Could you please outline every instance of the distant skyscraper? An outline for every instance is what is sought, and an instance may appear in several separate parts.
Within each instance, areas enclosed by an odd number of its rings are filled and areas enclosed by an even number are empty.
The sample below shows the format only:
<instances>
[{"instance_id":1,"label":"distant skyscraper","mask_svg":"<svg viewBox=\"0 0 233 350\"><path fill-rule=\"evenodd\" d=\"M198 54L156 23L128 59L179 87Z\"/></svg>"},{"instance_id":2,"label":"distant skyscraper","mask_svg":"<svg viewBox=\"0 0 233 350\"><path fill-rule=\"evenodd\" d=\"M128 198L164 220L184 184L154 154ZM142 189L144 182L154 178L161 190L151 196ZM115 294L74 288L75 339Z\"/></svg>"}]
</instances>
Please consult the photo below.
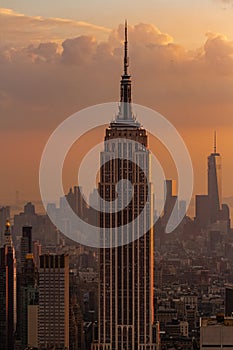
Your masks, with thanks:
<instances>
[{"instance_id":1,"label":"distant skyscraper","mask_svg":"<svg viewBox=\"0 0 233 350\"><path fill-rule=\"evenodd\" d=\"M32 227L30 226L23 226L22 230L21 245L20 249L21 259L20 258L21 267L23 268L26 259L26 255L30 253L32 253Z\"/></svg>"},{"instance_id":2,"label":"distant skyscraper","mask_svg":"<svg viewBox=\"0 0 233 350\"><path fill-rule=\"evenodd\" d=\"M208 195L196 195L196 210L195 221L197 225L201 228L205 228L210 227L219 222L224 222L226 227L225 231L229 233L230 227L230 214L228 205L222 203L222 174L221 155L217 152L216 133L215 131L214 138L214 149L212 153L208 156Z\"/></svg>"},{"instance_id":3,"label":"distant skyscraper","mask_svg":"<svg viewBox=\"0 0 233 350\"><path fill-rule=\"evenodd\" d=\"M209 155L208 160L208 192L210 211L210 222L212 223L217 221L219 212L221 210L222 200L222 173L221 158L220 153L217 152L216 139L216 133L215 131L214 140L214 152Z\"/></svg>"},{"instance_id":4,"label":"distant skyscraper","mask_svg":"<svg viewBox=\"0 0 233 350\"><path fill-rule=\"evenodd\" d=\"M165 193L166 195L164 209L164 213L162 219L162 223L164 227L166 227L172 212L175 207L175 205L177 200L177 196L175 195L176 189L175 187L176 183L174 180L166 180L165 183ZM173 224L177 224L178 220L178 208L175 214Z\"/></svg>"},{"instance_id":5,"label":"distant skyscraper","mask_svg":"<svg viewBox=\"0 0 233 350\"><path fill-rule=\"evenodd\" d=\"M39 295L38 286L38 271L34 264L33 254L29 253L25 257L24 262L20 276L18 288L19 293L18 294L18 298L19 304L17 309L19 313L18 322L17 328L19 337L21 341L22 349L25 349L29 343L29 339L28 329L30 328L28 324L28 317L33 314L29 311L29 306L35 305L38 310L38 299Z\"/></svg>"},{"instance_id":6,"label":"distant skyscraper","mask_svg":"<svg viewBox=\"0 0 233 350\"><path fill-rule=\"evenodd\" d=\"M75 273L71 271L70 274L70 280L69 303L69 342L70 350L81 350L83 347L84 330L83 327L83 316L78 300L78 294L79 288L78 277Z\"/></svg>"},{"instance_id":7,"label":"distant skyscraper","mask_svg":"<svg viewBox=\"0 0 233 350\"><path fill-rule=\"evenodd\" d=\"M33 226L33 240L39 240L42 245L47 247L52 245L56 245L58 241L59 234L56 228L52 223L48 216L49 215L40 215L35 212L35 206L30 202L24 206L24 211L14 216L13 237L15 239L21 239L22 227L27 226ZM49 236L48 234L49 231Z\"/></svg>"},{"instance_id":8,"label":"distant skyscraper","mask_svg":"<svg viewBox=\"0 0 233 350\"><path fill-rule=\"evenodd\" d=\"M14 349L14 338L16 327L16 266L15 251L13 246L11 233L10 228L10 224L8 221L6 224L5 237L5 242L4 246L0 250L0 341L2 350L10 350Z\"/></svg>"},{"instance_id":9,"label":"distant skyscraper","mask_svg":"<svg viewBox=\"0 0 233 350\"><path fill-rule=\"evenodd\" d=\"M42 255L42 246L39 241L34 241L33 244L33 249L32 247L34 259L35 265L38 269L39 268L40 262L40 255Z\"/></svg>"},{"instance_id":10,"label":"distant skyscraper","mask_svg":"<svg viewBox=\"0 0 233 350\"><path fill-rule=\"evenodd\" d=\"M45 349L54 347L60 350L69 349L69 255L40 255L39 284L39 345L40 349Z\"/></svg>"},{"instance_id":11,"label":"distant skyscraper","mask_svg":"<svg viewBox=\"0 0 233 350\"><path fill-rule=\"evenodd\" d=\"M199 228L206 228L210 223L210 212L209 199L208 195L196 195L195 198L195 222Z\"/></svg>"},{"instance_id":12,"label":"distant skyscraper","mask_svg":"<svg viewBox=\"0 0 233 350\"><path fill-rule=\"evenodd\" d=\"M24 350L28 343L28 308L29 304L38 304L38 275L37 270L35 266L32 251L32 226L22 226L22 235L20 243L20 260L17 265L18 270L17 271L17 337L18 341L21 341L21 346Z\"/></svg>"},{"instance_id":13,"label":"distant skyscraper","mask_svg":"<svg viewBox=\"0 0 233 350\"><path fill-rule=\"evenodd\" d=\"M5 233L5 226L6 222L10 216L10 207L8 206L4 207L0 207L0 246L2 246L5 242L4 231Z\"/></svg>"},{"instance_id":14,"label":"distant skyscraper","mask_svg":"<svg viewBox=\"0 0 233 350\"><path fill-rule=\"evenodd\" d=\"M101 248L99 252L99 308L98 331L98 342L93 344L93 349L130 350L147 350L156 348L156 343L153 326L154 322L153 289L154 284L153 269L153 227L146 233L146 222L152 223L153 215L153 204L152 195L147 204L147 196L151 195L150 172L150 152L148 148L147 134L145 129L135 120L131 106L131 80L128 72L127 41L127 26L125 26L125 42L124 71L121 81L121 102L118 116L106 130L105 141L108 141L103 152L101 152L101 164L99 190L100 196L110 203L116 199L116 184L123 179L128 179L132 184L134 191L134 197L126 208L113 213L101 212L99 217L101 229L100 233L101 239L113 239L111 227L119 227L118 234L126 235L139 236L139 229L145 234L131 243L114 248ZM126 232L120 227L133 221L143 211L144 205L146 214L140 223L140 228L132 225L131 229ZM139 159L146 170L142 169L126 158L131 154L133 159ZM105 162L113 152L117 158ZM124 192L125 197L130 193L128 186ZM135 141L141 145L135 145Z\"/></svg>"}]
</instances>

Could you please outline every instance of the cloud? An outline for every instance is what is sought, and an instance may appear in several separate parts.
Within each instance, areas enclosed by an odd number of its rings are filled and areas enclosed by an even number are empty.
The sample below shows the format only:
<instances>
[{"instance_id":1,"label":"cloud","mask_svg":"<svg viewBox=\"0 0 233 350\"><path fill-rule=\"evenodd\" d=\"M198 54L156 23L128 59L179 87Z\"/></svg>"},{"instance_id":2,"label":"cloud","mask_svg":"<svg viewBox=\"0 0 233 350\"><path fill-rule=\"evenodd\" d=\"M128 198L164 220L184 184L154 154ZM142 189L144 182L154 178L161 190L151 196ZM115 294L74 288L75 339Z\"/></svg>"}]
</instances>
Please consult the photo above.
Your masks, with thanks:
<instances>
[{"instance_id":1,"label":"cloud","mask_svg":"<svg viewBox=\"0 0 233 350\"><path fill-rule=\"evenodd\" d=\"M214 65L217 70L224 71L224 69L227 74L232 73L233 73L233 41L229 41L227 37L221 34L219 34L207 33L207 40L204 46L206 61L213 65Z\"/></svg>"},{"instance_id":2,"label":"cloud","mask_svg":"<svg viewBox=\"0 0 233 350\"><path fill-rule=\"evenodd\" d=\"M104 28L94 28L90 23L85 27L59 19L52 19L19 15L10 10L0 10L0 19L4 21L3 31L4 43L0 45L0 114L0 141L4 150L0 158L1 164L6 164L9 158L11 165L4 167L5 176L2 182L10 181L20 188L26 188L25 175L27 173L27 183L31 183L31 178L36 178L42 149L49 135L60 122L79 109L103 102L119 101L119 83L122 72L123 60L123 25L110 31ZM221 151L227 159L231 159L233 123L233 42L221 33L207 33L206 39L199 49L192 51L175 42L171 35L164 33L152 24L141 23L129 27L129 42L130 72L132 73L133 97L134 102L153 108L168 118L186 137L187 143L193 147L197 166L200 167L200 152L204 157L208 154L212 140L211 129L225 129L222 143L226 143ZM231 187L232 161L225 161L226 182ZM205 176L205 157L203 159L203 176ZM17 185L20 176L23 180ZM36 179L32 186L37 187ZM203 143L207 146L203 152ZM201 177L200 186L204 185Z\"/></svg>"},{"instance_id":3,"label":"cloud","mask_svg":"<svg viewBox=\"0 0 233 350\"><path fill-rule=\"evenodd\" d=\"M59 43L49 39L28 44L28 34L21 33L22 46L17 46L8 41L5 46L0 47L0 72L1 76L0 87L0 95L3 113L8 117L1 122L3 128L11 127L12 123L17 127L22 127L27 114L34 114L26 128L53 127L68 115L83 107L98 103L117 100L119 81L122 70L123 43L124 37L124 26L120 25L109 33L105 40L99 40L97 35L80 35L76 37L66 38ZM175 42L171 35L162 32L155 26L151 24L140 23L134 26L129 26L129 39L130 69L133 73L133 96L136 103L145 104L165 114L177 125L186 126L207 126L210 122L214 125L220 124L232 126L233 72L233 42L222 34L207 32L207 38L204 44L196 51L191 51ZM0 14L12 16L16 19L26 16L17 14L9 10L2 10ZM48 29L47 25L54 20L37 18L45 24L44 37ZM14 24L11 28L13 34L17 37L18 26ZM26 21L31 21L36 24L35 17L27 17ZM61 23L62 27L65 20L55 19L56 24ZM47 121L44 125L41 121L41 112ZM14 107L17 106L17 118L15 118ZM222 115L221 120L218 113Z\"/></svg>"},{"instance_id":4,"label":"cloud","mask_svg":"<svg viewBox=\"0 0 233 350\"><path fill-rule=\"evenodd\" d=\"M73 37L84 34L96 35L99 38L103 38L110 33L111 29L101 26L100 26L86 22L60 18L49 18L38 16L29 16L18 13L10 9L0 8L0 17L2 32L2 42L1 47L10 44L15 47L21 47L27 44L32 44L39 43L43 41L51 41L60 42L69 37Z\"/></svg>"},{"instance_id":5,"label":"cloud","mask_svg":"<svg viewBox=\"0 0 233 350\"><path fill-rule=\"evenodd\" d=\"M69 39L65 40L62 44L63 50L61 57L62 62L63 62L67 64L85 64L91 60L96 50L97 44L96 39L91 37L85 36L81 36L73 39Z\"/></svg>"}]
</instances>

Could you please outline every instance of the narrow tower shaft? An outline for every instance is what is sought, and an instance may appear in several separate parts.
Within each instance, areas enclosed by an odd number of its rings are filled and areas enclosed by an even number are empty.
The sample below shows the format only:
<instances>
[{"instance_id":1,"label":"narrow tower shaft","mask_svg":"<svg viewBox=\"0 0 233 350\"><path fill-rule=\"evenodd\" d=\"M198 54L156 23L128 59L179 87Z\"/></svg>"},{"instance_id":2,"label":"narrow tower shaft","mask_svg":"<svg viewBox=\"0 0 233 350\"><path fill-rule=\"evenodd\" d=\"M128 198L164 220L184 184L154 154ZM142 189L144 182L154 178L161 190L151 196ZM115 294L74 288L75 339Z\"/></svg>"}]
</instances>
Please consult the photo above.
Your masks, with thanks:
<instances>
[{"instance_id":1,"label":"narrow tower shaft","mask_svg":"<svg viewBox=\"0 0 233 350\"><path fill-rule=\"evenodd\" d=\"M121 84L121 90L120 94L121 98L120 99L121 103L120 112L120 118L126 120L132 120L133 118L131 104L132 99L131 96L131 77L128 72L129 63L128 54L128 35L127 30L128 32L127 26L127 22L125 22L125 31L124 52L124 74L122 75Z\"/></svg>"},{"instance_id":2,"label":"narrow tower shaft","mask_svg":"<svg viewBox=\"0 0 233 350\"><path fill-rule=\"evenodd\" d=\"M210 219L211 223L216 222L218 218L218 214L222 207L222 199L221 168L221 155L217 151L216 134L216 130L214 133L214 152L213 154L212 152L208 158L208 193L210 208Z\"/></svg>"}]
</instances>

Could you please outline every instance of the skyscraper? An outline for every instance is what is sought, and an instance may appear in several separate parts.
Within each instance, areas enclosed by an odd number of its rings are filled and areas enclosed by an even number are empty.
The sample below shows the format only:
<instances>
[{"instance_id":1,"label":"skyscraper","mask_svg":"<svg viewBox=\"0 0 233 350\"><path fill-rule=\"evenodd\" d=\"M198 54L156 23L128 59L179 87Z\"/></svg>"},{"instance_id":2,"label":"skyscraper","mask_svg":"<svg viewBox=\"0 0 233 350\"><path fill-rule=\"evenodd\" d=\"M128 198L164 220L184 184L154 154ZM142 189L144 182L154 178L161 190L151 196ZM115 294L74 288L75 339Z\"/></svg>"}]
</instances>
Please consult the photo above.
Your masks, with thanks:
<instances>
[{"instance_id":1,"label":"skyscraper","mask_svg":"<svg viewBox=\"0 0 233 350\"><path fill-rule=\"evenodd\" d=\"M1 350L10 350L14 349L14 338L16 327L16 266L15 251L13 246L11 233L10 228L10 224L8 220L6 224L5 237L5 243L0 250L0 332Z\"/></svg>"},{"instance_id":2,"label":"skyscraper","mask_svg":"<svg viewBox=\"0 0 233 350\"><path fill-rule=\"evenodd\" d=\"M5 237L4 238L5 225L7 220L10 216L10 207L8 206L4 207L0 207L0 245L1 247L4 243Z\"/></svg>"},{"instance_id":3,"label":"skyscraper","mask_svg":"<svg viewBox=\"0 0 233 350\"><path fill-rule=\"evenodd\" d=\"M196 210L195 221L199 228L213 227L215 224L224 223L226 232L229 232L230 228L230 214L228 205L222 203L222 174L221 155L217 152L216 131L214 134L214 148L213 152L208 157L208 195L196 195Z\"/></svg>"},{"instance_id":4,"label":"skyscraper","mask_svg":"<svg viewBox=\"0 0 233 350\"><path fill-rule=\"evenodd\" d=\"M69 349L69 256L64 254L60 255L48 255L40 255L39 282L39 345L40 349L45 349L54 347L57 350L62 350Z\"/></svg>"},{"instance_id":5,"label":"skyscraper","mask_svg":"<svg viewBox=\"0 0 233 350\"><path fill-rule=\"evenodd\" d=\"M38 310L38 299L39 295L38 284L38 271L34 264L33 254L26 254L24 264L20 276L20 282L18 287L19 293L19 298L18 296L19 304L17 309L19 313L18 322L17 326L19 335L21 342L22 349L25 349L27 345L32 345L29 343L28 330L29 326L28 322L29 314L29 309L31 305L35 306Z\"/></svg>"},{"instance_id":6,"label":"skyscraper","mask_svg":"<svg viewBox=\"0 0 233 350\"><path fill-rule=\"evenodd\" d=\"M171 216L172 211L174 210L176 201L177 201L177 196L173 193L175 192L175 188L176 182L173 180L166 180L165 183L165 191L166 195L164 207L164 213L162 219L162 223L165 228L168 223L169 219ZM177 224L178 220L178 210L176 210L176 215L174 216L174 220Z\"/></svg>"},{"instance_id":7,"label":"skyscraper","mask_svg":"<svg viewBox=\"0 0 233 350\"><path fill-rule=\"evenodd\" d=\"M21 348L24 349L28 344L28 313L29 305L38 305L38 271L36 267L34 262L34 258L32 252L32 226L23 226L22 230L22 234L20 248L20 262L18 263L17 278L17 340L21 342Z\"/></svg>"},{"instance_id":8,"label":"skyscraper","mask_svg":"<svg viewBox=\"0 0 233 350\"><path fill-rule=\"evenodd\" d=\"M114 202L117 197L116 186L121 179L128 179L132 184L134 195L125 208L120 210L121 204L118 196L117 212L110 213L106 212L100 212L100 237L103 242L116 240L112 228L117 226L117 235L127 235L133 238L131 243L112 248L100 248L99 253L99 304L98 327L98 342L93 344L93 349L108 349L115 350L120 349L135 350L152 349L156 348L154 321L153 292L154 281L153 272L153 227L146 231L147 224L152 222L153 214L153 204L151 192L150 173L150 154L146 131L134 117L131 104L131 78L128 72L128 57L127 24L125 25L124 62L124 72L122 76L120 90L121 101L118 115L106 130L104 150L101 154L101 163L99 189L100 196L114 208ZM145 213L138 226L133 224L125 231L122 226L132 222L142 211L145 206ZM130 188L128 184L121 188L123 195L122 202L130 196ZM134 162L129 159L138 160L144 165L144 171ZM110 158L114 152L115 158ZM124 186L122 182L120 186Z\"/></svg>"},{"instance_id":9,"label":"skyscraper","mask_svg":"<svg viewBox=\"0 0 233 350\"><path fill-rule=\"evenodd\" d=\"M210 211L210 222L212 223L217 221L218 217L218 215L221 209L222 199L222 186L221 181L222 177L221 170L222 172L221 162L221 158L220 153L217 152L216 139L216 133L215 131L214 140L214 152L209 155L208 160L208 192Z\"/></svg>"},{"instance_id":10,"label":"skyscraper","mask_svg":"<svg viewBox=\"0 0 233 350\"><path fill-rule=\"evenodd\" d=\"M22 267L23 269L26 258L26 255L32 253L32 227L30 226L23 226L22 230L22 234L20 247L21 249L20 248L21 259L20 257L21 269Z\"/></svg>"}]
</instances>

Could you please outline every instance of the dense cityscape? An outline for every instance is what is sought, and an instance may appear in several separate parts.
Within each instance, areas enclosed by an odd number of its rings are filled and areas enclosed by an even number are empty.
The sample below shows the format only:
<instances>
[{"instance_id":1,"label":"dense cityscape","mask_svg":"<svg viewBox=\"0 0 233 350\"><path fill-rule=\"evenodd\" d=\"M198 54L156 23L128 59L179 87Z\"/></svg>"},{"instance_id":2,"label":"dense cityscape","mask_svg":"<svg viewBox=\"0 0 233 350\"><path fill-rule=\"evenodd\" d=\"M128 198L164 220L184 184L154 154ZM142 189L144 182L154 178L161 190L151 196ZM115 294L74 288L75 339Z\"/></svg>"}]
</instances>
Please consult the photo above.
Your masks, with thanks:
<instances>
[{"instance_id":1,"label":"dense cityscape","mask_svg":"<svg viewBox=\"0 0 233 350\"><path fill-rule=\"evenodd\" d=\"M116 199L115 185L123 178L129 179L134 187L135 196L125 209L112 213L98 213L87 204L78 185L72 187L65 197L73 211L86 222L99 226L102 241L107 240L106 235L114 236L112 229L131 222L146 207L146 213L137 226L122 232L126 235L132 234L134 238L130 243L112 247L91 248L73 241L60 232L50 219L51 215L58 218L62 225L68 225L67 209L62 197L58 208L53 202L47 205L50 216L36 212L35 206L29 199L20 213L12 214L12 208L1 202L0 211L0 350L9 350L165 350L170 349L189 350L233 348L233 230L231 226L230 209L222 200L222 172L221 155L218 151L217 136L215 131L209 155L206 155L207 193L195 196L195 215L181 217L181 213L187 210L185 201L180 201L175 215L179 224L172 233L166 233L166 228L172 212L176 207L177 197L175 180L167 179L164 184L166 196L163 213L149 230L141 235L139 231L145 228L147 219L157 216L152 199L148 199L150 182L148 134L133 114L131 103L131 77L129 73L127 23L125 23L123 74L121 78L119 113L105 130L105 148L101 154L102 163L116 149L117 157L106 162L101 167L98 187L91 196L94 202L97 190L106 201L111 202ZM130 161L125 162L119 157L120 152L132 153L146 165L144 171ZM140 148L134 148L134 141L140 144Z\"/></svg>"}]
</instances>

